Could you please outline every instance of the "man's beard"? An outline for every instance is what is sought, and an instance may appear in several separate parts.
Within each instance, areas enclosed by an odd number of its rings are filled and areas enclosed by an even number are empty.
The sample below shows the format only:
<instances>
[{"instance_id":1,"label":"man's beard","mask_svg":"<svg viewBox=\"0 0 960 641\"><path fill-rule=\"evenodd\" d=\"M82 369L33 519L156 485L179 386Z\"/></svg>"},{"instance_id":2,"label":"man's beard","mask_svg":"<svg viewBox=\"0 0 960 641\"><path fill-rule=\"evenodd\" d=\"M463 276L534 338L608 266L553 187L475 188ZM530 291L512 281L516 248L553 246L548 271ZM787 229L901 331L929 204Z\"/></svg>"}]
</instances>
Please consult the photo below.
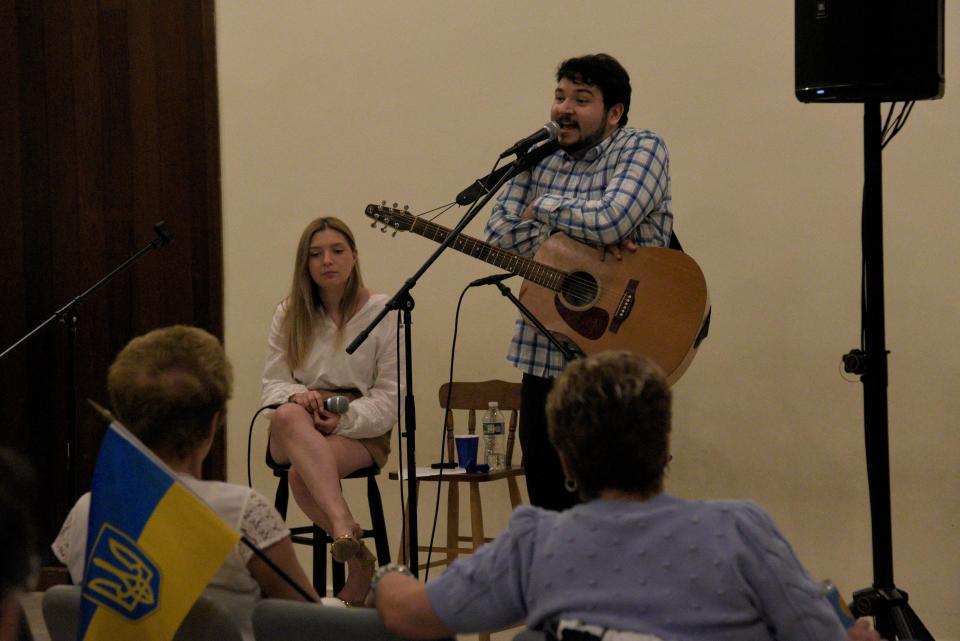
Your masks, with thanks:
<instances>
[{"instance_id":1,"label":"man's beard","mask_svg":"<svg viewBox=\"0 0 960 641\"><path fill-rule=\"evenodd\" d=\"M596 145L605 139L609 133L605 128L606 118L603 124L593 131L588 134L581 136L579 140L568 145L560 144L561 148L571 155L582 152ZM577 126L579 130L579 122Z\"/></svg>"}]
</instances>

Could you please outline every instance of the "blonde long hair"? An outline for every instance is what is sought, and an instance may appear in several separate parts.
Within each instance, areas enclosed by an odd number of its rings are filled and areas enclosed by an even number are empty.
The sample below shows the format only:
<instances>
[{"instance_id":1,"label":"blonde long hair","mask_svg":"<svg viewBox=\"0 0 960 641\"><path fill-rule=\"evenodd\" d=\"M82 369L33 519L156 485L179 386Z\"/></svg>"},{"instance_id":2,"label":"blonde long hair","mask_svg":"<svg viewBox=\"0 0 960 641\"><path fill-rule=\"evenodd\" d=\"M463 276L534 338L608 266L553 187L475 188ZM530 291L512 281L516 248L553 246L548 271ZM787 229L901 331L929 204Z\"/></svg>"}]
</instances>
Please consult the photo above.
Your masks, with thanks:
<instances>
[{"instance_id":1,"label":"blonde long hair","mask_svg":"<svg viewBox=\"0 0 960 641\"><path fill-rule=\"evenodd\" d=\"M282 327L287 337L287 361L291 371L295 370L306 356L312 345L314 322L317 316L325 313L320 296L320 289L310 276L308 263L310 243L314 234L320 231L330 229L340 233L345 237L352 252L356 257L357 249L355 239L351 230L343 221L334 217L319 217L308 224L301 235L296 256L291 289L286 301L286 312ZM344 325L355 313L361 288L364 286L358 261L356 259L339 304L340 320L338 335Z\"/></svg>"}]
</instances>

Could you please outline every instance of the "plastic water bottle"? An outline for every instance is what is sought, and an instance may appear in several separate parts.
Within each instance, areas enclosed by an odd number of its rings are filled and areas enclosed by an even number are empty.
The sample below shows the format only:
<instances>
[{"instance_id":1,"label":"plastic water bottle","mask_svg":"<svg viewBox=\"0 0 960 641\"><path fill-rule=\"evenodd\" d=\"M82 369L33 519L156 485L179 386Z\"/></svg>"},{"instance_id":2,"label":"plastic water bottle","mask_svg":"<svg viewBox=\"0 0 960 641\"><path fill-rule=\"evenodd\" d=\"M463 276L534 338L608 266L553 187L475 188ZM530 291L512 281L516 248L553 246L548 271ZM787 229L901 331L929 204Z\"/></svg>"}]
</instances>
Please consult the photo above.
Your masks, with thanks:
<instances>
[{"instance_id":1,"label":"plastic water bottle","mask_svg":"<svg viewBox=\"0 0 960 641\"><path fill-rule=\"evenodd\" d=\"M505 424L497 402L489 402L487 410L482 419L482 425L484 452L484 461L492 471L504 469Z\"/></svg>"}]
</instances>

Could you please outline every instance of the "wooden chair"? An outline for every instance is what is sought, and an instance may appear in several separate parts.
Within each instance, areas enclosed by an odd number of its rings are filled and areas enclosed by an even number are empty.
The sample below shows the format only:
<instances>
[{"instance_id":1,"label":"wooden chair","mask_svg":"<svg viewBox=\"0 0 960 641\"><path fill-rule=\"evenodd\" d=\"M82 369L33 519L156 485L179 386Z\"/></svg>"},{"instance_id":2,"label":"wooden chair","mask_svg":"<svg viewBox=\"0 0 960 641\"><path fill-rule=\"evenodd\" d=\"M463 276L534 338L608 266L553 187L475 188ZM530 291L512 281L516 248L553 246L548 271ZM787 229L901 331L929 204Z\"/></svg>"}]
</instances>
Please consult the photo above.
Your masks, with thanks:
<instances>
[{"instance_id":1,"label":"wooden chair","mask_svg":"<svg viewBox=\"0 0 960 641\"><path fill-rule=\"evenodd\" d=\"M423 482L448 482L446 546L433 548L434 553L442 553L444 558L430 560L430 567L449 564L461 553L471 553L484 543L493 539L485 537L483 521L480 485L502 480L507 483L512 509L522 503L517 478L524 474L523 465L512 465L521 396L521 385L500 380L490 380L482 382L453 382L450 398L450 407L446 408L445 439L448 461L455 461L454 428L454 410L467 410L467 434L477 434L478 412L482 416L490 401L497 401L501 411L508 414L504 469L485 473L459 474L441 473L418 477L418 485ZM460 488L463 484L469 486L470 516L471 530L469 536L461 536L459 529L459 518ZM401 562L409 564L405 529L399 555ZM449 384L442 384L439 390L439 402L442 409L446 403ZM430 546L419 546L420 551L428 551ZM397 479L397 473L391 473L390 478Z\"/></svg>"}]
</instances>

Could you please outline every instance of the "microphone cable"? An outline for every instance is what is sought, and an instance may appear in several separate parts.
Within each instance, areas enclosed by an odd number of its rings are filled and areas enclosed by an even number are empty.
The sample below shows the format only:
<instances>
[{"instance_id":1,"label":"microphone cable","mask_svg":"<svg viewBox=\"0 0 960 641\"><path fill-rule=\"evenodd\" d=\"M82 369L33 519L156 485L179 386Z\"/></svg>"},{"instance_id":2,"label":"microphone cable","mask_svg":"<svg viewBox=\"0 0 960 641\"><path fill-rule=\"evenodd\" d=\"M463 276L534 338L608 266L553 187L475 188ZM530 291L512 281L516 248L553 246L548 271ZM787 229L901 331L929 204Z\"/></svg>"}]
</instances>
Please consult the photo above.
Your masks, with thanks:
<instances>
[{"instance_id":1,"label":"microphone cable","mask_svg":"<svg viewBox=\"0 0 960 641\"><path fill-rule=\"evenodd\" d=\"M441 433L440 458L440 466L438 476L434 512L424 578L424 582L428 581L439 513L440 498L444 469L444 460L447 449L446 445L447 417L452 396L455 353L459 328L459 320L462 303L466 293L475 285L469 284L461 291L455 312L453 338L451 347L448 377L448 387L443 409L443 417ZM453 541L452 545L459 546L459 541Z\"/></svg>"},{"instance_id":2,"label":"microphone cable","mask_svg":"<svg viewBox=\"0 0 960 641\"><path fill-rule=\"evenodd\" d=\"M248 482L248 486L253 490L252 479L251 463L252 449L252 435L255 422L260 413L268 409L275 409L284 403L279 403L262 406L255 412L250 422L248 433L247 452L246 462Z\"/></svg>"}]
</instances>

